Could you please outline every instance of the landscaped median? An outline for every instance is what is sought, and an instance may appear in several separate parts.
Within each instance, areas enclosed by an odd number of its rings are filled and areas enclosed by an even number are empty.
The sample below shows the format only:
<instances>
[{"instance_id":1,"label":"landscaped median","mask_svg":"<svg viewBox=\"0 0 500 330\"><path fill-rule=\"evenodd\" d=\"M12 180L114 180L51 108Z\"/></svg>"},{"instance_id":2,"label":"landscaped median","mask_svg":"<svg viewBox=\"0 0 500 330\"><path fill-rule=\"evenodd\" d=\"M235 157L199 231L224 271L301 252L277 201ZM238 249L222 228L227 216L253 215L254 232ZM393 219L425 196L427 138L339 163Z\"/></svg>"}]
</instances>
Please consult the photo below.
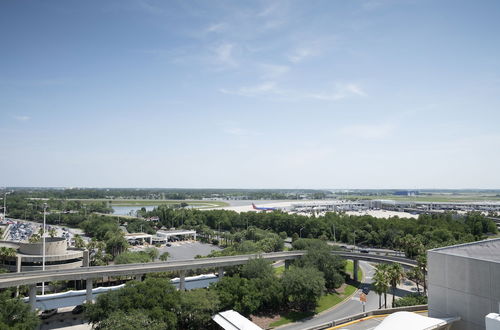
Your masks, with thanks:
<instances>
[{"instance_id":1,"label":"landscaped median","mask_svg":"<svg viewBox=\"0 0 500 330\"><path fill-rule=\"evenodd\" d=\"M336 293L331 293L324 295L318 299L317 307L315 308L314 312L303 312L293 311L282 314L278 320L269 324L270 327L278 327L290 323L297 322L303 319L308 318L325 311L335 306L344 301L350 299L357 289L356 285L348 284L343 284L337 291ZM352 276L353 265L352 261L347 261L346 269L346 273ZM279 267L275 268L275 272L281 275L284 271L284 265ZM358 278L361 279L363 275L361 269L358 270Z\"/></svg>"}]
</instances>

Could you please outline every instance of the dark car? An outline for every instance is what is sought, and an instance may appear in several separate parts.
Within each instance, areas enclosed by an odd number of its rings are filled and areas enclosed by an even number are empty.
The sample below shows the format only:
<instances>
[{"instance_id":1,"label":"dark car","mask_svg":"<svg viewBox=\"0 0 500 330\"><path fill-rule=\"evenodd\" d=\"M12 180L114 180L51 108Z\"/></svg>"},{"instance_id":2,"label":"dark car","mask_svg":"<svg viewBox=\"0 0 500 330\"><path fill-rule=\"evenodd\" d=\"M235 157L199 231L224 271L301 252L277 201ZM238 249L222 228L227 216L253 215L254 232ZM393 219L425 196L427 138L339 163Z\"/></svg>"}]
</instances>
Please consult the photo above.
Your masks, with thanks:
<instances>
[{"instance_id":1,"label":"dark car","mask_svg":"<svg viewBox=\"0 0 500 330\"><path fill-rule=\"evenodd\" d=\"M369 253L369 251L365 249L363 249L358 252L362 253Z\"/></svg>"},{"instance_id":2,"label":"dark car","mask_svg":"<svg viewBox=\"0 0 500 330\"><path fill-rule=\"evenodd\" d=\"M368 286L366 286L362 288L362 292L366 295L368 295L368 294L370 290Z\"/></svg>"},{"instance_id":3,"label":"dark car","mask_svg":"<svg viewBox=\"0 0 500 330\"><path fill-rule=\"evenodd\" d=\"M82 305L78 305L72 310L72 314L82 314L80 313L84 312L84 306Z\"/></svg>"},{"instance_id":4,"label":"dark car","mask_svg":"<svg viewBox=\"0 0 500 330\"><path fill-rule=\"evenodd\" d=\"M56 314L57 313L57 309L50 309L48 310L44 310L40 315L40 316L42 319L46 319Z\"/></svg>"}]
</instances>

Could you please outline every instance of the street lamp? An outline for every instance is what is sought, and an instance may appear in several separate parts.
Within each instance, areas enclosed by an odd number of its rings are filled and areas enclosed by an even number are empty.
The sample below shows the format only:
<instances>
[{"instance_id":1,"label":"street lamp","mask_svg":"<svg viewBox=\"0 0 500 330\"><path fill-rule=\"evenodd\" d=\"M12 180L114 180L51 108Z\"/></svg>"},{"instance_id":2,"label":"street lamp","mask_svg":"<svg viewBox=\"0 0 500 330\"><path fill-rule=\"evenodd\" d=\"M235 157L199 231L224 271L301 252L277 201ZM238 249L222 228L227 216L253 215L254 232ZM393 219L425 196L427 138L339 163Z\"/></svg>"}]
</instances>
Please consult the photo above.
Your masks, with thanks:
<instances>
[{"instance_id":1,"label":"street lamp","mask_svg":"<svg viewBox=\"0 0 500 330\"><path fill-rule=\"evenodd\" d=\"M3 219L5 222L7 213L6 202L6 198L7 194L8 194L10 193L6 191L4 194L4 199L3 197L4 202L3 213Z\"/></svg>"},{"instance_id":2,"label":"street lamp","mask_svg":"<svg viewBox=\"0 0 500 330\"><path fill-rule=\"evenodd\" d=\"M353 247L355 251L356 249L356 245L355 240L356 236L356 232L354 230L353 234L354 232L353 239Z\"/></svg>"},{"instance_id":3,"label":"street lamp","mask_svg":"<svg viewBox=\"0 0 500 330\"><path fill-rule=\"evenodd\" d=\"M301 239L301 234L302 230L306 227L301 227L299 231L299 236Z\"/></svg>"},{"instance_id":4,"label":"street lamp","mask_svg":"<svg viewBox=\"0 0 500 330\"><path fill-rule=\"evenodd\" d=\"M46 226L46 215L47 203L44 203L43 207L44 207L43 221L42 240L42 248L43 252L42 257L42 271L45 271L45 248L46 240L45 236ZM44 282L42 282L42 295L44 295Z\"/></svg>"}]
</instances>

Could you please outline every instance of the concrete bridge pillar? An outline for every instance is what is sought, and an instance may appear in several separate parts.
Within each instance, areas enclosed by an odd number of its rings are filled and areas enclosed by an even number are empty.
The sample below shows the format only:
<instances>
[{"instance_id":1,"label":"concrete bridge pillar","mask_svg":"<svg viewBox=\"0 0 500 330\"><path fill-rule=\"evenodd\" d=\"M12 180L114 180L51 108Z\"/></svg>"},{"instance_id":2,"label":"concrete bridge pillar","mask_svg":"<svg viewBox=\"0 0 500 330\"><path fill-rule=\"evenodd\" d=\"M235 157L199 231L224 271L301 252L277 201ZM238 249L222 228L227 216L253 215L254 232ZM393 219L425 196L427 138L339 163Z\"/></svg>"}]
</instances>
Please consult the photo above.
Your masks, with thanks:
<instances>
[{"instance_id":1,"label":"concrete bridge pillar","mask_svg":"<svg viewBox=\"0 0 500 330\"><path fill-rule=\"evenodd\" d=\"M36 284L33 284L29 286L29 304L31 308L31 310L35 310L36 297L36 293L37 289Z\"/></svg>"},{"instance_id":2,"label":"concrete bridge pillar","mask_svg":"<svg viewBox=\"0 0 500 330\"><path fill-rule=\"evenodd\" d=\"M82 266L85 267L89 267L90 265L90 263L89 250L84 250L83 253L83 257Z\"/></svg>"},{"instance_id":3,"label":"concrete bridge pillar","mask_svg":"<svg viewBox=\"0 0 500 330\"><path fill-rule=\"evenodd\" d=\"M22 256L18 255L16 257L16 270L17 272L21 272L22 270Z\"/></svg>"},{"instance_id":4,"label":"concrete bridge pillar","mask_svg":"<svg viewBox=\"0 0 500 330\"><path fill-rule=\"evenodd\" d=\"M142 280L143 275L142 274L138 274L136 275L135 276L135 280L141 282Z\"/></svg>"},{"instance_id":5,"label":"concrete bridge pillar","mask_svg":"<svg viewBox=\"0 0 500 330\"><path fill-rule=\"evenodd\" d=\"M291 262L291 260L285 260L285 269L288 270L290 266Z\"/></svg>"},{"instance_id":6,"label":"concrete bridge pillar","mask_svg":"<svg viewBox=\"0 0 500 330\"><path fill-rule=\"evenodd\" d=\"M87 303L91 303L93 302L92 299L93 279L87 279L86 282L86 301Z\"/></svg>"},{"instance_id":7,"label":"concrete bridge pillar","mask_svg":"<svg viewBox=\"0 0 500 330\"><path fill-rule=\"evenodd\" d=\"M181 270L180 273L180 279L179 286L179 290L185 290L185 270Z\"/></svg>"},{"instance_id":8,"label":"concrete bridge pillar","mask_svg":"<svg viewBox=\"0 0 500 330\"><path fill-rule=\"evenodd\" d=\"M224 271L223 267L220 267L218 270L218 279L220 280L222 279L224 275Z\"/></svg>"},{"instance_id":9,"label":"concrete bridge pillar","mask_svg":"<svg viewBox=\"0 0 500 330\"><path fill-rule=\"evenodd\" d=\"M356 283L357 282L359 281L358 276L359 264L359 260L355 259L353 261L353 279Z\"/></svg>"}]
</instances>

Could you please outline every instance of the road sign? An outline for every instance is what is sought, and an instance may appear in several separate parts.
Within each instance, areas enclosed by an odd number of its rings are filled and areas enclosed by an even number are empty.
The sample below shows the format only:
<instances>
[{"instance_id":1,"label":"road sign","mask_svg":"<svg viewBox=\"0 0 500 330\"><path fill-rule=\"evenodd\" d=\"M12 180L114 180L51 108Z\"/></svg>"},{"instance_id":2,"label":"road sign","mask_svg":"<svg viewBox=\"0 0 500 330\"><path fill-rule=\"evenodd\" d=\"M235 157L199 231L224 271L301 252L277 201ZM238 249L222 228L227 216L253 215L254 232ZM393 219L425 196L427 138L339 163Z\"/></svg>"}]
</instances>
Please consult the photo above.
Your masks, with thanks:
<instances>
[{"instance_id":1,"label":"road sign","mask_svg":"<svg viewBox=\"0 0 500 330\"><path fill-rule=\"evenodd\" d=\"M367 298L366 294L362 293L361 293L359 298L361 302L365 303L367 302Z\"/></svg>"}]
</instances>

